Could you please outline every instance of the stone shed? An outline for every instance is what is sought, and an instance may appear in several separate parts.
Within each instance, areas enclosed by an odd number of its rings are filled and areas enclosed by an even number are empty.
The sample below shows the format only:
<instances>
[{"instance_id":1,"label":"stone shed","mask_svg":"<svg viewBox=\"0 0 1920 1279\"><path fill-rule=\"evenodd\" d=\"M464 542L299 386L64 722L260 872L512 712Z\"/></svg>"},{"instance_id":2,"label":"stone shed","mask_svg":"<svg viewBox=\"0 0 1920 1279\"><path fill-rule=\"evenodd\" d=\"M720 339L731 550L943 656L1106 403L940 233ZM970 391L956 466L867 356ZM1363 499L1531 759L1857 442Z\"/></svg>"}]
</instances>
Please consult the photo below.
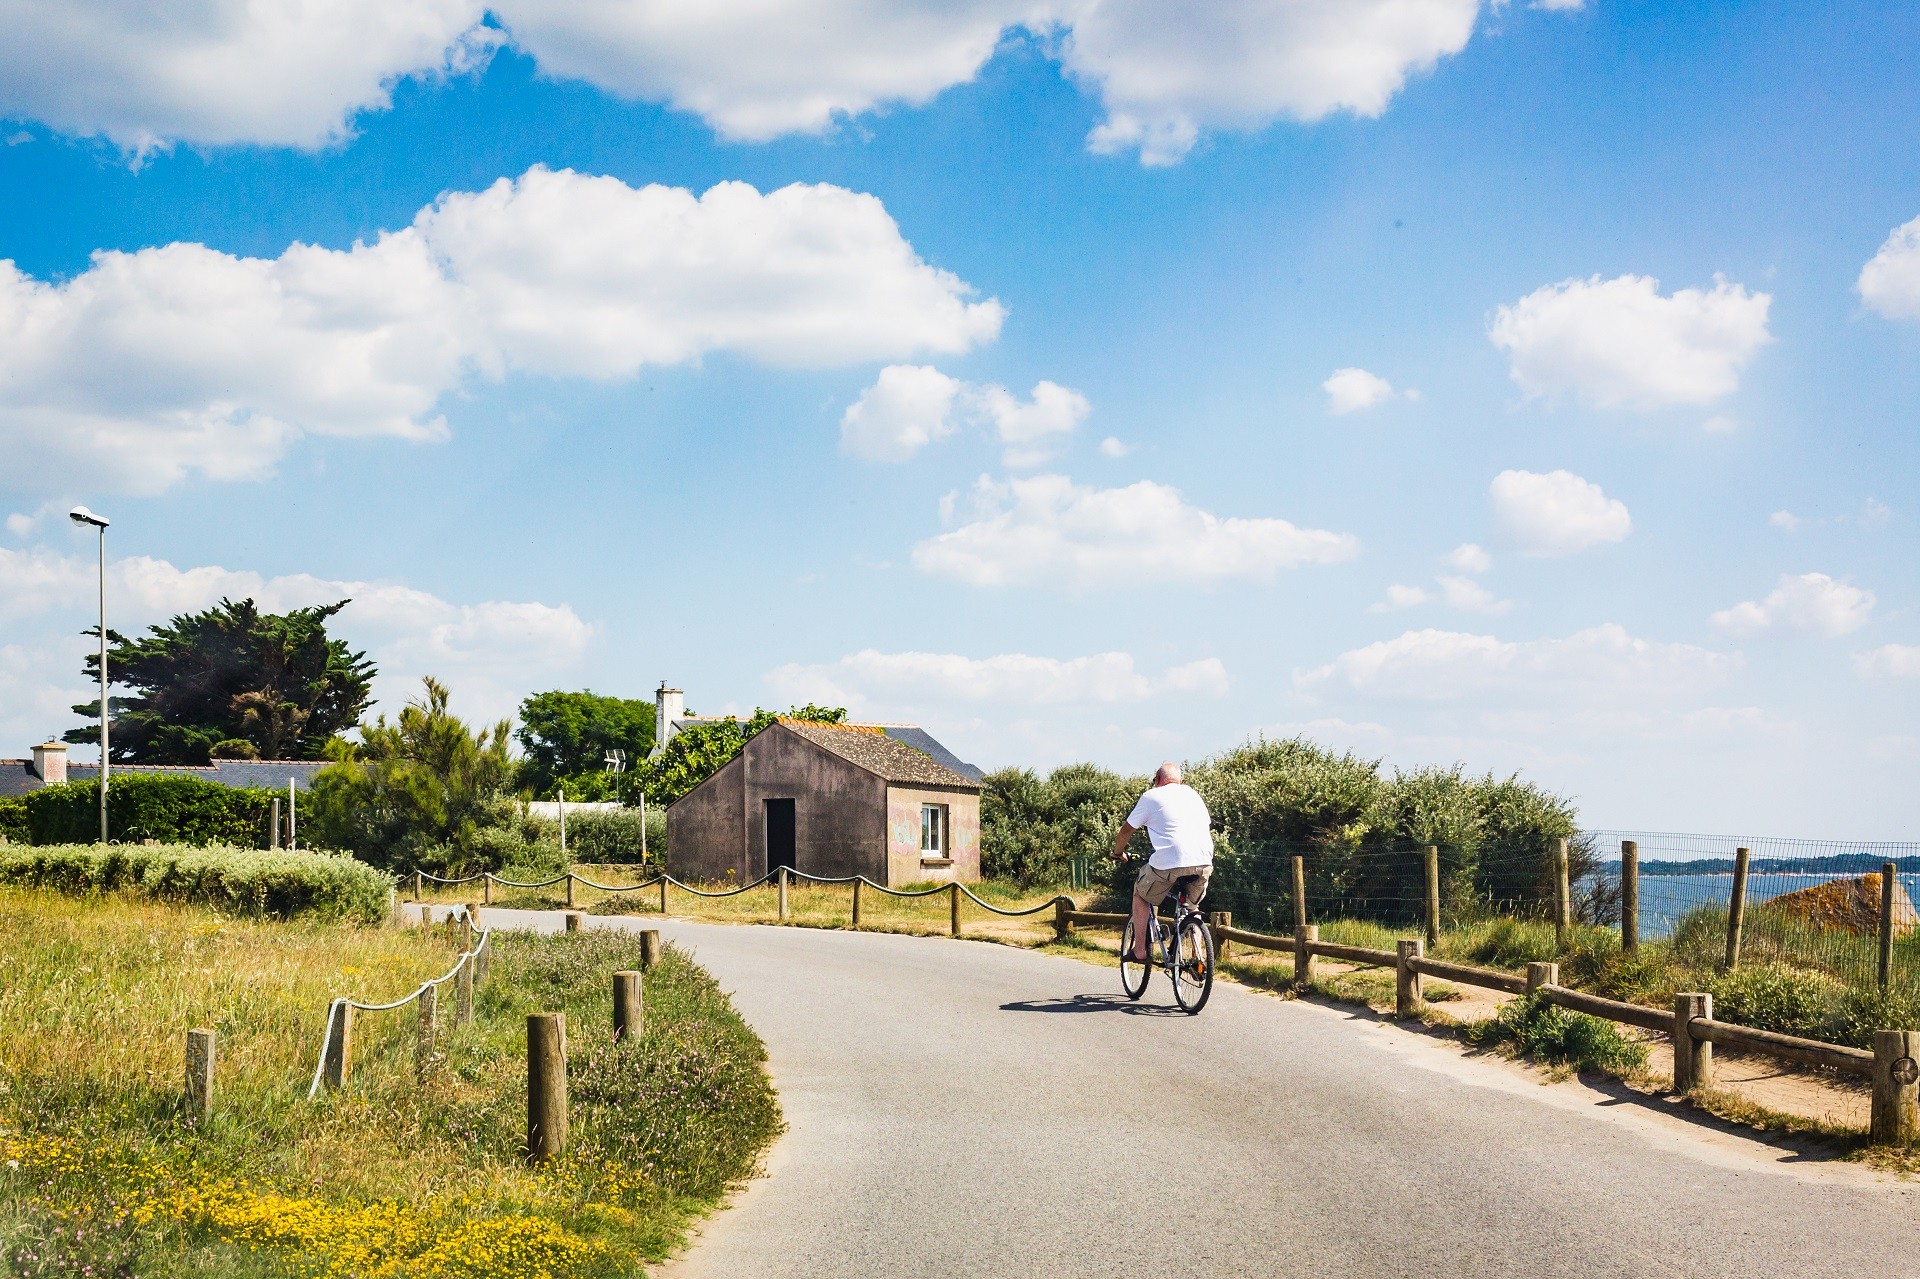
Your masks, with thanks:
<instances>
[{"instance_id":1,"label":"stone shed","mask_svg":"<svg viewBox=\"0 0 1920 1279\"><path fill-rule=\"evenodd\" d=\"M751 882L782 865L817 876L863 875L887 887L944 878L970 882L979 879L979 783L923 751L894 738L882 726L825 724L782 719L753 737L733 760L667 808L668 870L687 882Z\"/></svg>"}]
</instances>

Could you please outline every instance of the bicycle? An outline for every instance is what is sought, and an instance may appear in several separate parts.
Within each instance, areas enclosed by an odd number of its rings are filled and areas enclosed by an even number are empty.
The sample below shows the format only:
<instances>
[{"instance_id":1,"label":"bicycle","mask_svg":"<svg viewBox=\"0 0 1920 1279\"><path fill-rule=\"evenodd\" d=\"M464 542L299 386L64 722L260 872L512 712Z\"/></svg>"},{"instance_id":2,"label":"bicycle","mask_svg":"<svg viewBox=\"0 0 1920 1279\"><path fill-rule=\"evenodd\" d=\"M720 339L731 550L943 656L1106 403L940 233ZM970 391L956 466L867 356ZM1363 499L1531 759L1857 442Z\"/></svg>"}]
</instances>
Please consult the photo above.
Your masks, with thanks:
<instances>
[{"instance_id":1,"label":"bicycle","mask_svg":"<svg viewBox=\"0 0 1920 1279\"><path fill-rule=\"evenodd\" d=\"M1146 961L1134 961L1134 929L1131 916L1122 927L1120 961L1123 991L1129 1000L1138 1000L1144 993L1154 968L1163 968L1173 986L1176 1003L1190 1015L1199 1013L1211 994L1216 960L1216 945L1203 914L1187 898L1187 893L1198 877L1188 876L1176 881L1171 899L1175 905L1171 938L1161 927L1158 908L1149 913Z\"/></svg>"}]
</instances>

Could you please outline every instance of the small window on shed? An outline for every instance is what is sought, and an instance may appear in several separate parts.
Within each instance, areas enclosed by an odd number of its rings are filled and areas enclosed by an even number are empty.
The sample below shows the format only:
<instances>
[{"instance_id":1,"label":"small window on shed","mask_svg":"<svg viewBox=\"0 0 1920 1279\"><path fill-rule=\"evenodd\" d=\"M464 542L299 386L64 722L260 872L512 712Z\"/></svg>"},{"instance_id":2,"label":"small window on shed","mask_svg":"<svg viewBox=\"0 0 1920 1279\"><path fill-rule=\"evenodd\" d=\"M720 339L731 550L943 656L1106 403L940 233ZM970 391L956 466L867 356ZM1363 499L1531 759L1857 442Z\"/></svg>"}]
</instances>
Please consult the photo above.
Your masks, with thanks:
<instances>
[{"instance_id":1,"label":"small window on shed","mask_svg":"<svg viewBox=\"0 0 1920 1279\"><path fill-rule=\"evenodd\" d=\"M923 858L943 858L947 856L947 805L923 804L922 809L922 828L921 851Z\"/></svg>"}]
</instances>

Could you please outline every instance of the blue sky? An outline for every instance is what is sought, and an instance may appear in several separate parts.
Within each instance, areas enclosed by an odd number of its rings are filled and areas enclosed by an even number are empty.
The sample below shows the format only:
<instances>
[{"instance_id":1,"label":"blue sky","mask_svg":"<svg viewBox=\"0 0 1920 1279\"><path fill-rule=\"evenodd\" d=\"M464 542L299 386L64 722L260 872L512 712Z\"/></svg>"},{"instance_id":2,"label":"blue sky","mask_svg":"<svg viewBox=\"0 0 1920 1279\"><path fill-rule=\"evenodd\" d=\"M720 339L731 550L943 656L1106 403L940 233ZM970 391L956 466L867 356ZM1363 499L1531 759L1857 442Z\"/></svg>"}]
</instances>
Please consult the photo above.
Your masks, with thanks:
<instances>
[{"instance_id":1,"label":"blue sky","mask_svg":"<svg viewBox=\"0 0 1920 1279\"><path fill-rule=\"evenodd\" d=\"M89 1L10 16L20 35L0 57L0 505L0 753L70 727L93 598L92 546L60 514L79 501L112 516L109 610L122 629L240 593L277 606L354 596L342 632L381 661L386 706L433 672L478 716L553 686L645 697L665 677L702 712L827 698L873 718L920 721L984 766L1094 760L1134 770L1292 731L1394 762L1522 772L1575 797L1594 826L1896 839L1920 817L1920 638L1914 532L1920 363L1920 93L1912 6L1477 5L1474 0L1236 0L1205 11L1127 0L704 7L697 25L664 2L390 6L334 0L282 31L208 0L151 29L133 5Z\"/></svg>"}]
</instances>

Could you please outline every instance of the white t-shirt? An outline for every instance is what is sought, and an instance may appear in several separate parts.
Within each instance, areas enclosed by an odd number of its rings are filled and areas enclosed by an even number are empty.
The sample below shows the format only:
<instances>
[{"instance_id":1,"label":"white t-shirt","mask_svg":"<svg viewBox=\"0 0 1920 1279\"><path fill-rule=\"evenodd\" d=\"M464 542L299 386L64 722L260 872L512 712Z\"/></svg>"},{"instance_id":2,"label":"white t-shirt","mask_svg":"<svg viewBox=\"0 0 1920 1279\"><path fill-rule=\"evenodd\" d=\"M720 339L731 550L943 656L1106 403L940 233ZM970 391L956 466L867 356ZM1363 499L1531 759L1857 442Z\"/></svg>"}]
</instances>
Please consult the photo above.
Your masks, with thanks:
<instances>
[{"instance_id":1,"label":"white t-shirt","mask_svg":"<svg viewBox=\"0 0 1920 1279\"><path fill-rule=\"evenodd\" d=\"M1145 792L1126 819L1128 825L1148 831L1153 850L1148 866L1156 869L1207 866L1213 862L1213 842L1210 830L1210 816L1201 795L1183 782L1152 787Z\"/></svg>"}]
</instances>

